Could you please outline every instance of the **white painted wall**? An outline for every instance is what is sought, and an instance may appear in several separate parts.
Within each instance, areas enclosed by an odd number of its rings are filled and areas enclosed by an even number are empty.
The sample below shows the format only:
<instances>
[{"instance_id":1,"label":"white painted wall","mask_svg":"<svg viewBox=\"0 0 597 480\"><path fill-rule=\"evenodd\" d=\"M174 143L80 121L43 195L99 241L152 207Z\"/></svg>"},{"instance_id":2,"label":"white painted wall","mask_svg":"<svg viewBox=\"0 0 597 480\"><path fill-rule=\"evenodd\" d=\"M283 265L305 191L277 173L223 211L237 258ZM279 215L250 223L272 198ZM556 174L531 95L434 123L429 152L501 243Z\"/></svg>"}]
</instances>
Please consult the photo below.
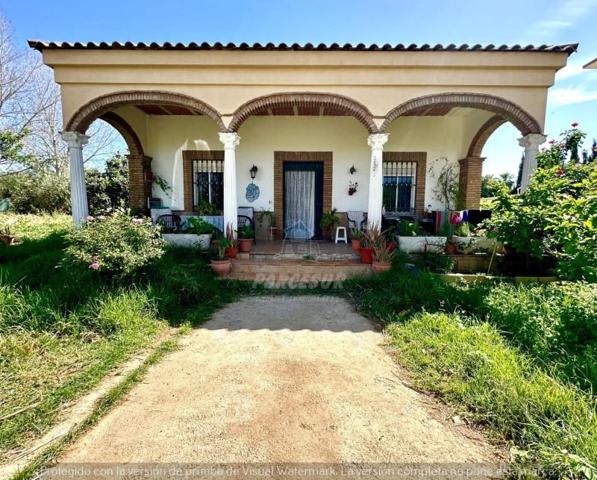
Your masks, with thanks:
<instances>
[{"instance_id":1,"label":"white painted wall","mask_svg":"<svg viewBox=\"0 0 597 480\"><path fill-rule=\"evenodd\" d=\"M370 149L367 144L368 133L360 123L351 117L264 117L249 118L238 131L241 141L237 151L238 206L252 206L257 210L273 210L273 173L274 151L333 151L333 205L340 211L367 210ZM470 141L479 127L491 115L486 112L470 110L443 117L406 117L397 119L389 128L390 138L383 150L390 151L427 151L427 164L428 170L425 205L441 208L433 193L435 185L432 167L440 157L446 157L452 162L456 162L466 154ZM152 164L154 172L164 178L174 189L169 199L154 186L154 195L163 198L165 204L175 209L183 209L182 151L187 150L223 150L223 145L218 141L216 125L206 117L174 116L148 116L146 124L146 153L153 158ZM249 171L253 163L260 169L254 182L260 187L260 198L251 204L245 198L246 185L251 181ZM347 195L349 181L359 182L358 192L351 196ZM353 164L357 171L353 176L348 171Z\"/></svg>"}]
</instances>

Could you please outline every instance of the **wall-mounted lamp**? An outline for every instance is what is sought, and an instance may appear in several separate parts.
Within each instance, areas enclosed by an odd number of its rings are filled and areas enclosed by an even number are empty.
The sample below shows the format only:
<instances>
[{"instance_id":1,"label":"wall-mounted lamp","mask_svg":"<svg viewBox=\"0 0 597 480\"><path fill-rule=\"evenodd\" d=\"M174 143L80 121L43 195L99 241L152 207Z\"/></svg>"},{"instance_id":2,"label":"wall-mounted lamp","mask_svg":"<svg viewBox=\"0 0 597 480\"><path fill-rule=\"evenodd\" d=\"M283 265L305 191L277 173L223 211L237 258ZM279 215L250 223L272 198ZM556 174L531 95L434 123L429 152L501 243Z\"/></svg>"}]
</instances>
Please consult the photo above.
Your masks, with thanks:
<instances>
[{"instance_id":1,"label":"wall-mounted lamp","mask_svg":"<svg viewBox=\"0 0 597 480\"><path fill-rule=\"evenodd\" d=\"M355 165L351 166L350 170L349 171L351 175L354 175L356 172L357 171L355 167L353 166Z\"/></svg>"},{"instance_id":2,"label":"wall-mounted lamp","mask_svg":"<svg viewBox=\"0 0 597 480\"><path fill-rule=\"evenodd\" d=\"M251 179L255 179L256 175L258 171L258 167L255 165L254 164L250 170L250 173Z\"/></svg>"}]
</instances>

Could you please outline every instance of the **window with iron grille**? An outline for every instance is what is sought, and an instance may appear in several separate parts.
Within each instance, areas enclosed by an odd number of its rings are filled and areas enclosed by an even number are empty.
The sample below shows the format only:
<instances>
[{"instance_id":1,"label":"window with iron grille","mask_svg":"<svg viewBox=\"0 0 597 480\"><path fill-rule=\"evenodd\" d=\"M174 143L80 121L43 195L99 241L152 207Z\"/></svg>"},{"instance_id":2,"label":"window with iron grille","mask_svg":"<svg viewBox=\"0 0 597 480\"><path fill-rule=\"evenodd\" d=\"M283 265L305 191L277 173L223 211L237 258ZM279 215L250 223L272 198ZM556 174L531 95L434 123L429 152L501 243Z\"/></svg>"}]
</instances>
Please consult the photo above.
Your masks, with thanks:
<instances>
[{"instance_id":1,"label":"window with iron grille","mask_svg":"<svg viewBox=\"0 0 597 480\"><path fill-rule=\"evenodd\" d=\"M416 176L417 168L417 162L403 161L383 161L383 205L386 212L407 213L414 213L415 209Z\"/></svg>"},{"instance_id":2,"label":"window with iron grille","mask_svg":"<svg viewBox=\"0 0 597 480\"><path fill-rule=\"evenodd\" d=\"M223 210L223 160L205 159L195 159L193 162L193 203L194 207L206 202L214 206L219 210Z\"/></svg>"}]
</instances>

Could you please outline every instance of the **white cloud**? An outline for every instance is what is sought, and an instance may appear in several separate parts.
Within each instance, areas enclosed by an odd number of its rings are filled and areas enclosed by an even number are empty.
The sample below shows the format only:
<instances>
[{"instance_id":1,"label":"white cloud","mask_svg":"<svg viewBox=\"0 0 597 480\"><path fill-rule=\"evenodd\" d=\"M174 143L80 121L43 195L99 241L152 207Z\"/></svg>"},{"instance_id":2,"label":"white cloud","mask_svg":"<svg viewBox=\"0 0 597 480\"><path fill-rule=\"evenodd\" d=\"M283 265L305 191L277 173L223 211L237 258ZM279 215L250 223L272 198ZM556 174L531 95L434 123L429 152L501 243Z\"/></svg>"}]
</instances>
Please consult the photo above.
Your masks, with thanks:
<instances>
[{"instance_id":1,"label":"white cloud","mask_svg":"<svg viewBox=\"0 0 597 480\"><path fill-rule=\"evenodd\" d=\"M532 24L528 34L532 41L536 42L538 38L545 39L549 39L555 36L562 31L573 27L577 20L578 20L592 10L597 4L597 0L565 0L558 3L557 7L550 10L548 17Z\"/></svg>"},{"instance_id":2,"label":"white cloud","mask_svg":"<svg viewBox=\"0 0 597 480\"><path fill-rule=\"evenodd\" d=\"M554 88L549 91L548 98L549 107L555 107L567 105L597 101L597 90L593 89L587 89L581 85L579 86L574 86L563 88Z\"/></svg>"}]
</instances>

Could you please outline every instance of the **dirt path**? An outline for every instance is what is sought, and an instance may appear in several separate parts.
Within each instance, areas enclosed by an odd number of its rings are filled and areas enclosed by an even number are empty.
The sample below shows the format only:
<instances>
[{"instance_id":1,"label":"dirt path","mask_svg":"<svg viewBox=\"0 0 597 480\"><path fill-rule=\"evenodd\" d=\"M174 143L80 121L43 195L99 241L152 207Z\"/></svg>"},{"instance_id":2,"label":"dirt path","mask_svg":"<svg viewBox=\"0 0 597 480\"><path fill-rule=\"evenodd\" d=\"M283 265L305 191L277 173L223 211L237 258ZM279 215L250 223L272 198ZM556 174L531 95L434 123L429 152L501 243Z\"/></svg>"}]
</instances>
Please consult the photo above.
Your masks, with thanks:
<instances>
[{"instance_id":1,"label":"dirt path","mask_svg":"<svg viewBox=\"0 0 597 480\"><path fill-rule=\"evenodd\" d=\"M464 426L456 426L442 418L442 411L428 398L402 384L400 371L382 347L384 337L344 300L328 297L263 297L242 300L218 312L212 319L183 340L183 348L151 368L144 382L133 389L126 399L62 456L61 462L456 462L496 461L495 451Z\"/></svg>"}]
</instances>

